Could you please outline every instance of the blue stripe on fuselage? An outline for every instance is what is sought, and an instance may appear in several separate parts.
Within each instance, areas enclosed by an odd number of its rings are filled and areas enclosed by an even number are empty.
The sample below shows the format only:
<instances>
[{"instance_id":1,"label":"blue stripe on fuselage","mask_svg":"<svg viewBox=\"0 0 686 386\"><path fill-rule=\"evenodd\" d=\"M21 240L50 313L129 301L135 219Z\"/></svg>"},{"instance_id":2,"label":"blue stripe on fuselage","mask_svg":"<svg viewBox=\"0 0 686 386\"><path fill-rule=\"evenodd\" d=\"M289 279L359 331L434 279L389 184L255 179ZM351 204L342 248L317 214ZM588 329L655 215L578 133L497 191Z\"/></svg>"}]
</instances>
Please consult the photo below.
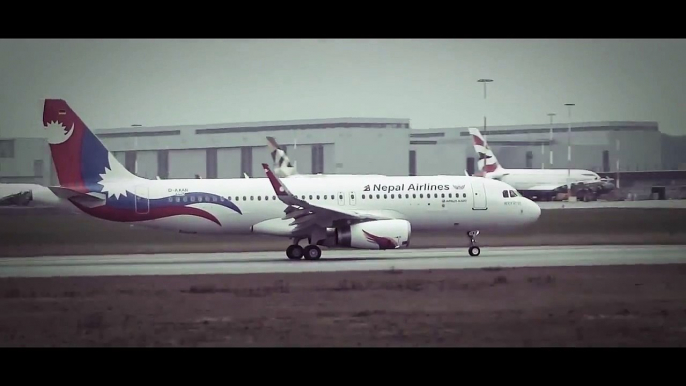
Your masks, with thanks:
<instances>
[{"instance_id":1,"label":"blue stripe on fuselage","mask_svg":"<svg viewBox=\"0 0 686 386\"><path fill-rule=\"evenodd\" d=\"M170 207L184 207L192 204L207 203L218 205L231 209L240 214L243 212L231 201L221 196L209 193L199 192L185 193L185 196L170 196L157 199L149 199L149 209L154 209ZM134 211L136 208L136 200L138 200L138 206L145 205L146 199L127 191L126 196L114 197L108 197L106 205L114 208ZM195 201L190 201L192 197ZM185 197L187 201L183 201Z\"/></svg>"}]
</instances>

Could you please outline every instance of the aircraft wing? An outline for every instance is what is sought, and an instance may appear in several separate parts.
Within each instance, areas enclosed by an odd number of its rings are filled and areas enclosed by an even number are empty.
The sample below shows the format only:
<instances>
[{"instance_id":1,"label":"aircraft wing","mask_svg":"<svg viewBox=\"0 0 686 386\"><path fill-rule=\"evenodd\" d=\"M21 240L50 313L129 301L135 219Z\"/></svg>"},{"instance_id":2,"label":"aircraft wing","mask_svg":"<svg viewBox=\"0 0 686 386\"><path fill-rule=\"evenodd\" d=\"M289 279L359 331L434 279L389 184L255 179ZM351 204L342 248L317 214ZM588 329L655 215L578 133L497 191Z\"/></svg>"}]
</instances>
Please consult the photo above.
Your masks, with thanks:
<instances>
[{"instance_id":1,"label":"aircraft wing","mask_svg":"<svg viewBox=\"0 0 686 386\"><path fill-rule=\"evenodd\" d=\"M327 227L336 226L337 223L352 223L377 220L396 219L404 217L401 214L393 211L364 211L340 208L327 205L309 203L308 201L299 198L295 195L291 193L278 177L271 171L268 165L263 163L262 165L273 187L277 197L288 206L284 211L285 215L282 219L295 219L290 225L296 225L295 231L299 231L305 228L316 225L323 227Z\"/></svg>"}]
</instances>

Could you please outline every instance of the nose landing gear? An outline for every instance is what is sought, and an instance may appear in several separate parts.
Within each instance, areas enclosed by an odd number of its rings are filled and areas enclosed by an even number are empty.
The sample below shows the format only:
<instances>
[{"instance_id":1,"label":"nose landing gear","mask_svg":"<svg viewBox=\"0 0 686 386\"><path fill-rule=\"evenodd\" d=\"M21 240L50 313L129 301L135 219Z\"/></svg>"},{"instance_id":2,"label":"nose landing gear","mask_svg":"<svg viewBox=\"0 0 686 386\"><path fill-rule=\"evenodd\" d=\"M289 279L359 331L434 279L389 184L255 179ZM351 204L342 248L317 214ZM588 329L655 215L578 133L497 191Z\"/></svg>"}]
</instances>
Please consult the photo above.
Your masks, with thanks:
<instances>
[{"instance_id":1,"label":"nose landing gear","mask_svg":"<svg viewBox=\"0 0 686 386\"><path fill-rule=\"evenodd\" d=\"M477 229L476 231L471 231L467 232L467 235L470 239L470 246L468 250L470 256L478 256L480 253L480 249L476 244L476 239L475 241L476 236L480 233Z\"/></svg>"}]
</instances>

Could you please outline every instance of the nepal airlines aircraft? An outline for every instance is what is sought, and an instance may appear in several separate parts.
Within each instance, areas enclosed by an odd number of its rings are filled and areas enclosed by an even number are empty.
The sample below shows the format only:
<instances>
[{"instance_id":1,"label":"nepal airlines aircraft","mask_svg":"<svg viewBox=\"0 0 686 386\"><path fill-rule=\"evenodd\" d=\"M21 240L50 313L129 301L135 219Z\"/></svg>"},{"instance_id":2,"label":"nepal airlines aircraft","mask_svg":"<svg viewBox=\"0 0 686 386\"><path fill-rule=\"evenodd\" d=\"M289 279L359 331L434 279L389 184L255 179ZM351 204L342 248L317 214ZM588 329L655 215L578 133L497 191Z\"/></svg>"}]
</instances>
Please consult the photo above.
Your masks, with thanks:
<instances>
[{"instance_id":1,"label":"nepal airlines aircraft","mask_svg":"<svg viewBox=\"0 0 686 386\"><path fill-rule=\"evenodd\" d=\"M566 191L568 184L581 185L595 195L609 192L616 187L607 179L603 179L595 172L588 170L573 169L569 170L565 169L506 169L500 165L496 157L488 145L485 139L477 128L469 128L469 132L472 136L474 149L479 155L478 165L480 172L474 174L487 178L500 180L511 185L521 194L530 198L536 197L550 200L557 192Z\"/></svg>"},{"instance_id":2,"label":"nepal airlines aircraft","mask_svg":"<svg viewBox=\"0 0 686 386\"><path fill-rule=\"evenodd\" d=\"M502 182L475 177L410 177L317 175L306 178L289 178L286 185L272 172L267 164L262 164L268 178L150 180L136 176L125 169L62 99L49 99L44 102L43 121L60 185L49 189L88 215L109 221L130 222L150 227L182 232L246 235L263 234L290 238L294 241L285 252L289 259L317 260L322 256L319 245L366 249L391 249L408 247L412 230L458 229L467 231L471 241L469 252L473 257L481 252L474 239L481 229L498 229L524 226L536 221L541 213L537 204L516 194L512 187ZM305 238L310 244L303 248L298 243Z\"/></svg>"}]
</instances>

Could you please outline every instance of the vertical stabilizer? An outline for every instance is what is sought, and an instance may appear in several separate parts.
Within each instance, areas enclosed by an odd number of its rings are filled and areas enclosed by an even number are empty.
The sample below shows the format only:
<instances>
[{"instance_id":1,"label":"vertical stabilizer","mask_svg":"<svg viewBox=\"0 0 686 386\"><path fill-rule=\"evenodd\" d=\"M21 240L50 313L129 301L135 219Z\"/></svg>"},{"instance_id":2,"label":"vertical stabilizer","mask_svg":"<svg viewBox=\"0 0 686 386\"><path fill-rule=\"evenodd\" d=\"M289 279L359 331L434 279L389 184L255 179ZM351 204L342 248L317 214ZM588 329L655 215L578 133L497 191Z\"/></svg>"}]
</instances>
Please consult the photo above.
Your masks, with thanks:
<instances>
[{"instance_id":1,"label":"vertical stabilizer","mask_svg":"<svg viewBox=\"0 0 686 386\"><path fill-rule=\"evenodd\" d=\"M82 193L101 191L105 183L139 178L123 167L64 100L60 99L46 99L44 103L43 124L60 185Z\"/></svg>"},{"instance_id":2,"label":"vertical stabilizer","mask_svg":"<svg viewBox=\"0 0 686 386\"><path fill-rule=\"evenodd\" d=\"M505 170L499 163L495 155L488 146L487 142L481 133L477 128L469 128L469 132L472 138L474 148L477 154L479 155L478 166L480 172L488 174L505 172Z\"/></svg>"},{"instance_id":3,"label":"vertical stabilizer","mask_svg":"<svg viewBox=\"0 0 686 386\"><path fill-rule=\"evenodd\" d=\"M296 168L291 162L285 151L281 148L273 137L269 136L267 137L268 145L273 161L274 169L274 173L280 177L287 177L292 175L297 174Z\"/></svg>"}]
</instances>

